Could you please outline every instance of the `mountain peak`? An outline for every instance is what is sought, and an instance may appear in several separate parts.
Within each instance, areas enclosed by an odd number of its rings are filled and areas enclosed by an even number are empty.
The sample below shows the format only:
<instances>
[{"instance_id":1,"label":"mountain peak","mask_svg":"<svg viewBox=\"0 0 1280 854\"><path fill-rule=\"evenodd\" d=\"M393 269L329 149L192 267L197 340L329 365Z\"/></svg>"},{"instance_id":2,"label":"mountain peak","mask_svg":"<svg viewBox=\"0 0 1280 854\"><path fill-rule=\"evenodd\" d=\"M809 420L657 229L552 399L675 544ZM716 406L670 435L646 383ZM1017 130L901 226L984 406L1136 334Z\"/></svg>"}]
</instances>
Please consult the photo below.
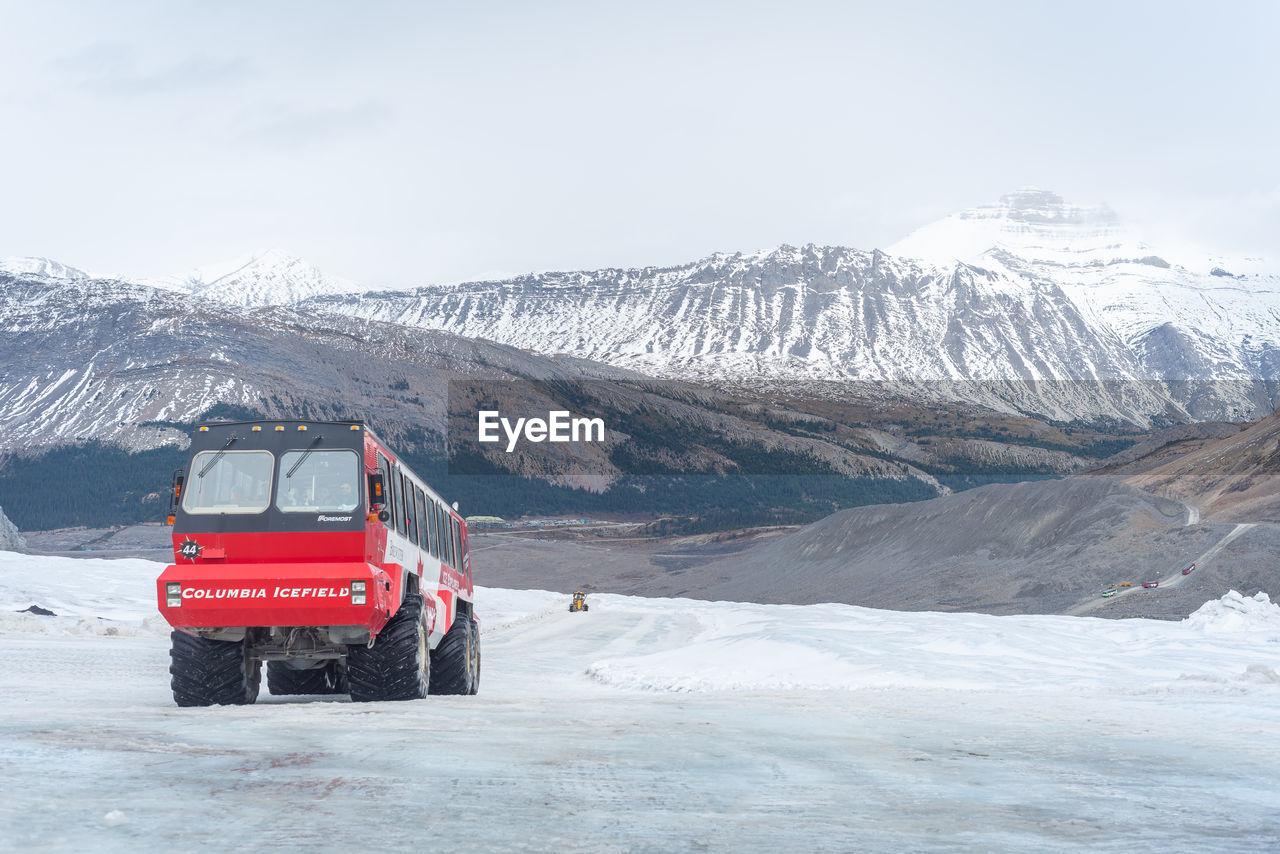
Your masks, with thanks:
<instances>
[{"instance_id":1,"label":"mountain peak","mask_svg":"<svg viewBox=\"0 0 1280 854\"><path fill-rule=\"evenodd\" d=\"M311 264L278 248L268 248L225 262L201 267L184 276L152 281L151 284L179 289L211 300L249 307L292 304L313 296L353 292L360 289L354 283L328 276Z\"/></svg>"},{"instance_id":2,"label":"mountain peak","mask_svg":"<svg viewBox=\"0 0 1280 854\"><path fill-rule=\"evenodd\" d=\"M1087 206L1068 205L1060 195L1048 190L1028 187L1017 190L1001 197L997 205L981 206L971 211L962 212L961 216L979 216L1022 223L1088 225L1120 225L1119 218L1107 205Z\"/></svg>"},{"instance_id":3,"label":"mountain peak","mask_svg":"<svg viewBox=\"0 0 1280 854\"><path fill-rule=\"evenodd\" d=\"M284 270L291 269L319 272L316 268L299 258L279 249L270 248L255 251L249 254L220 262L202 266L189 273L186 280L205 286L212 285L221 280L236 276L250 270Z\"/></svg>"},{"instance_id":4,"label":"mountain peak","mask_svg":"<svg viewBox=\"0 0 1280 854\"><path fill-rule=\"evenodd\" d=\"M50 259L41 257L13 257L0 260L0 272L16 275L36 275L50 278L71 279L86 279L90 276L83 271Z\"/></svg>"},{"instance_id":5,"label":"mountain peak","mask_svg":"<svg viewBox=\"0 0 1280 854\"><path fill-rule=\"evenodd\" d=\"M1037 188L1024 188L1002 196L998 202L964 210L921 228L889 247L890 254L924 259L939 264L952 264L957 261L976 262L994 250L1002 250L1028 260L1047 261L1069 265L1106 261L1126 256L1138 257L1150 250L1128 233L1115 212L1105 205L1082 206L1070 204L1053 191Z\"/></svg>"}]
</instances>

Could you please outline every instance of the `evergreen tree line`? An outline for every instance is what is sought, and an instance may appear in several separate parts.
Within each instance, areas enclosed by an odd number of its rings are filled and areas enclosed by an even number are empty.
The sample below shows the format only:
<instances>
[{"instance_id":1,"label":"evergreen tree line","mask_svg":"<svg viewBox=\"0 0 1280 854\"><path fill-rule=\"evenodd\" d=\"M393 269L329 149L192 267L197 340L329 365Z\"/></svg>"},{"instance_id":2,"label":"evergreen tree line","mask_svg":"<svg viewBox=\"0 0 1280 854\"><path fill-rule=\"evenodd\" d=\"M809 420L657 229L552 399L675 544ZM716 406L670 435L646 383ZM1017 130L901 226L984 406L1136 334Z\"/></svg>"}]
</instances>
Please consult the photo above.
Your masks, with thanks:
<instances>
[{"instance_id":1,"label":"evergreen tree line","mask_svg":"<svg viewBox=\"0 0 1280 854\"><path fill-rule=\"evenodd\" d=\"M0 506L20 530L43 530L74 526L103 527L149 521L163 521L168 508L169 492L174 470L187 464L187 452L171 447L132 453L118 447L95 442L80 445L58 447L38 456L28 457L9 455L0 457Z\"/></svg>"},{"instance_id":2,"label":"evergreen tree line","mask_svg":"<svg viewBox=\"0 0 1280 854\"><path fill-rule=\"evenodd\" d=\"M748 525L808 522L845 507L919 500L935 496L927 485L913 479L852 478L830 474L704 475L628 475L615 482L609 490L600 493L554 485L536 478L505 475L451 475L443 457L411 452L404 454L405 461L450 501L456 501L464 515L531 516L625 514L684 517L683 530L715 530ZM21 531L77 526L102 527L163 520L166 514L173 471L187 464L188 452L171 447L133 453L111 445L94 442L58 447L36 456L0 456L0 506Z\"/></svg>"}]
</instances>

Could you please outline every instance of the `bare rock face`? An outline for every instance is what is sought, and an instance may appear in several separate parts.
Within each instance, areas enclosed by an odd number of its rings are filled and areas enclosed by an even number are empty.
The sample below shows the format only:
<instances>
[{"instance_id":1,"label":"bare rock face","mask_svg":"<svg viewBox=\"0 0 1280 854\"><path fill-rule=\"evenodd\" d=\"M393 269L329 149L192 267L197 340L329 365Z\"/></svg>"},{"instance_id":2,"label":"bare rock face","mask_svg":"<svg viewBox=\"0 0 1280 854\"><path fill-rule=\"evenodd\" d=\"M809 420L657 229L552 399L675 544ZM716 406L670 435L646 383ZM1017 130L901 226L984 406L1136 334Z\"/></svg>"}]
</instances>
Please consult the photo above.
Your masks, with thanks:
<instances>
[{"instance_id":1,"label":"bare rock face","mask_svg":"<svg viewBox=\"0 0 1280 854\"><path fill-rule=\"evenodd\" d=\"M2 507L0 510L0 550L9 551L22 551L26 549L26 541L15 525L4 515Z\"/></svg>"}]
</instances>

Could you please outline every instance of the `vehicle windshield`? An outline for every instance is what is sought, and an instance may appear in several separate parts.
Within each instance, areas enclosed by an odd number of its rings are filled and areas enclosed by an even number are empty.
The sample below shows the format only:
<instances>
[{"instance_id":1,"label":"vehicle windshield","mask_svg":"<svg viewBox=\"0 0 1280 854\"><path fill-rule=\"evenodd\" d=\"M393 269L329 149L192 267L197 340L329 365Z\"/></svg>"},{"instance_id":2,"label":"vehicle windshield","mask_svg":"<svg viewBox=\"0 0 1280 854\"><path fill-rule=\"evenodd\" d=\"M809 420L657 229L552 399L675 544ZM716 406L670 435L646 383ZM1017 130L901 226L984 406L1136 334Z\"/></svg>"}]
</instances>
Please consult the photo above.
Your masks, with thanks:
<instances>
[{"instance_id":1,"label":"vehicle windshield","mask_svg":"<svg viewBox=\"0 0 1280 854\"><path fill-rule=\"evenodd\" d=\"M354 450L336 450L286 451L280 459L280 474L275 501L278 509L285 512L354 511L359 504L359 456Z\"/></svg>"},{"instance_id":2,"label":"vehicle windshield","mask_svg":"<svg viewBox=\"0 0 1280 854\"><path fill-rule=\"evenodd\" d=\"M185 512L193 514L248 514L263 512L268 507L274 459L271 453L264 451L244 451L223 450L199 452L193 460L190 469L193 475L188 480L182 498L182 505Z\"/></svg>"}]
</instances>

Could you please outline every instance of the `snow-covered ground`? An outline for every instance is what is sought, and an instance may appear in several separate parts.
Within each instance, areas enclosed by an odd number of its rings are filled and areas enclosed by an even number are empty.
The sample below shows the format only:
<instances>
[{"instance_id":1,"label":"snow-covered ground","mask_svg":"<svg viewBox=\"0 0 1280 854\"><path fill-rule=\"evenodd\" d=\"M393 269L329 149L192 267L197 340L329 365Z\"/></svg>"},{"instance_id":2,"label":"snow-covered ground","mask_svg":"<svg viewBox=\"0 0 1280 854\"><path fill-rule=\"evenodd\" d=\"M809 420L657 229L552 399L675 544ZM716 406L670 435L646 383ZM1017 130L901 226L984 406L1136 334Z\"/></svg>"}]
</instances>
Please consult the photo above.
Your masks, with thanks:
<instances>
[{"instance_id":1,"label":"snow-covered ground","mask_svg":"<svg viewBox=\"0 0 1280 854\"><path fill-rule=\"evenodd\" d=\"M145 561L46 558L0 553L0 851L386 850L509 851L1273 851L1280 847L1280 606L1231 593L1181 622L886 612L841 605L794 607L593 595L589 613L569 614L564 594L494 589L478 591L485 661L480 695L359 706L340 698L262 697L256 706L178 709L168 693L168 629L153 611L153 583L162 566ZM34 603L54 610L56 618L14 613Z\"/></svg>"}]
</instances>

